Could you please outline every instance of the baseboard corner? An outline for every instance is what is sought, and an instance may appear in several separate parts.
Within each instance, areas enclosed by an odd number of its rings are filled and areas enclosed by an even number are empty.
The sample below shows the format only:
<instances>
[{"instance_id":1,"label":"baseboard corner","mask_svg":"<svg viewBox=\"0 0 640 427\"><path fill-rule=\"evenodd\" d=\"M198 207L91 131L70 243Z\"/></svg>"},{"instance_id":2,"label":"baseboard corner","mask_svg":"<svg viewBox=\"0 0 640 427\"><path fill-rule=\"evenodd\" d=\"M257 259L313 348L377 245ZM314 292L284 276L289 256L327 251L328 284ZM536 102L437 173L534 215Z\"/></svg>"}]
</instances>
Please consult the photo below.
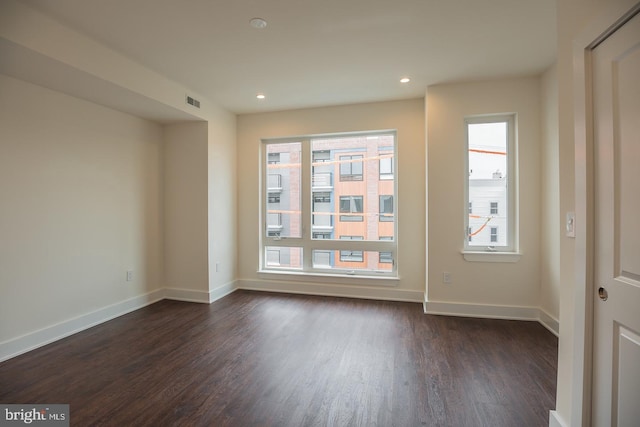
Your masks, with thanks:
<instances>
[{"instance_id":1,"label":"baseboard corner","mask_svg":"<svg viewBox=\"0 0 640 427\"><path fill-rule=\"evenodd\" d=\"M549 414L549 427L567 427L566 423L565 423L559 415L556 410L551 410Z\"/></svg>"}]
</instances>

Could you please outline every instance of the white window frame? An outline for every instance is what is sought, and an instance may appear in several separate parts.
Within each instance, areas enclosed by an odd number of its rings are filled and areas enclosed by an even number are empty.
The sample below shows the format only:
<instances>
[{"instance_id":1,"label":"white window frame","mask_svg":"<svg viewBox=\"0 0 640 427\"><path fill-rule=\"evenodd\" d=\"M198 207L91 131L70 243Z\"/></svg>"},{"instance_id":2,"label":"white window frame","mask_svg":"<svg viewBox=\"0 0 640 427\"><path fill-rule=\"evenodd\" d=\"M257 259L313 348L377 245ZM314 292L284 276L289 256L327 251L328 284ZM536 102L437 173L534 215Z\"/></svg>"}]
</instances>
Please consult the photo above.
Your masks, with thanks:
<instances>
[{"instance_id":1,"label":"white window frame","mask_svg":"<svg viewBox=\"0 0 640 427\"><path fill-rule=\"evenodd\" d=\"M464 227L465 233L463 239L464 244L463 253L466 260L471 261L514 262L519 261L518 234L518 221L517 200L518 196L517 143L516 126L517 118L516 114L496 114L494 115L472 116L464 118L464 131L465 135L464 146L465 165L464 186ZM474 240L469 238L469 194L469 172L470 168L469 161L469 124L498 123L500 122L507 123L507 197L507 244L502 246L489 245L485 247L468 244ZM504 255L517 255L515 258Z\"/></svg>"},{"instance_id":2,"label":"white window frame","mask_svg":"<svg viewBox=\"0 0 640 427\"><path fill-rule=\"evenodd\" d=\"M260 273L285 273L300 275L307 275L338 276L346 279L371 278L385 278L398 280L398 272L397 251L398 245L398 176L394 176L394 195L393 199L394 223L394 238L390 240L366 240L312 239L312 230L313 194L312 187L312 140L318 138L390 135L394 136L393 161L393 170L397 170L396 160L398 147L396 130L380 130L380 131L311 135L299 137L263 139L261 146L260 165L261 171L260 176L261 184L260 204L261 208L260 225ZM301 143L301 207L302 237L269 237L266 231L267 205L266 201L267 187L267 145L281 143ZM386 252L391 254L392 260L391 270L358 270L334 268L313 268L313 250L323 251L327 250L336 251L338 257L340 252L349 250L367 252ZM302 248L302 269L288 269L281 267L273 268L266 263L266 247L289 247ZM340 216L339 205L335 215ZM334 194L331 200L335 200Z\"/></svg>"}]
</instances>

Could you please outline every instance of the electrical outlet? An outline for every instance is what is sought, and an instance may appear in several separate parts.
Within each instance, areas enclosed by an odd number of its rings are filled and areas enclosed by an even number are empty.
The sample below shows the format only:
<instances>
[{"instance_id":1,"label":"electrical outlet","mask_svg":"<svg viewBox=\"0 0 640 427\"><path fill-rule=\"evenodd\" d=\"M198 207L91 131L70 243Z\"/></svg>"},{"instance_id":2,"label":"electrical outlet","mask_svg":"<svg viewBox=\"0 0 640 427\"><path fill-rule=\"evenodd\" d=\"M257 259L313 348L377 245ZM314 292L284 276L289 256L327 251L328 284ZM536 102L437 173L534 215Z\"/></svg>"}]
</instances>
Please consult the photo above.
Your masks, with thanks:
<instances>
[{"instance_id":1,"label":"electrical outlet","mask_svg":"<svg viewBox=\"0 0 640 427\"><path fill-rule=\"evenodd\" d=\"M215 265L215 272L219 272L220 270L220 262L216 262Z\"/></svg>"},{"instance_id":2,"label":"electrical outlet","mask_svg":"<svg viewBox=\"0 0 640 427\"><path fill-rule=\"evenodd\" d=\"M133 280L133 270L128 270L126 273L126 280L129 282Z\"/></svg>"},{"instance_id":3,"label":"electrical outlet","mask_svg":"<svg viewBox=\"0 0 640 427\"><path fill-rule=\"evenodd\" d=\"M443 283L447 284L451 284L452 283L452 279L451 274L450 272L443 272Z\"/></svg>"}]
</instances>

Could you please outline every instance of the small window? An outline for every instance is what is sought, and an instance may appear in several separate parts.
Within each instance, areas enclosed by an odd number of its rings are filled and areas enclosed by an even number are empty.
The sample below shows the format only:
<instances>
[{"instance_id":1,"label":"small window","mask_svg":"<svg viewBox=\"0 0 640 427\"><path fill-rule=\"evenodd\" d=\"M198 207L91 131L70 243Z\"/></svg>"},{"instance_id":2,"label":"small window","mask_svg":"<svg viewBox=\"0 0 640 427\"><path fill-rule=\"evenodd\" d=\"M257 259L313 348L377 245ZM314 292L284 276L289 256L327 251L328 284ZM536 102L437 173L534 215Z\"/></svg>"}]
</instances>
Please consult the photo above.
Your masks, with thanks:
<instances>
[{"instance_id":1,"label":"small window","mask_svg":"<svg viewBox=\"0 0 640 427\"><path fill-rule=\"evenodd\" d=\"M282 176L279 174L269 174L268 177L267 182L267 186L268 190L280 190L282 187Z\"/></svg>"},{"instance_id":2,"label":"small window","mask_svg":"<svg viewBox=\"0 0 640 427\"><path fill-rule=\"evenodd\" d=\"M508 252L517 252L517 234L517 215L516 146L516 114L479 116L465 118L466 138L465 197L464 206L467 211L465 221L466 236L464 250L469 251Z\"/></svg>"},{"instance_id":3,"label":"small window","mask_svg":"<svg viewBox=\"0 0 640 427\"><path fill-rule=\"evenodd\" d=\"M340 163L340 181L363 181L363 155L346 155L339 157Z\"/></svg>"},{"instance_id":4,"label":"small window","mask_svg":"<svg viewBox=\"0 0 640 427\"><path fill-rule=\"evenodd\" d=\"M379 220L383 222L388 222L393 221L393 195L381 195L379 198L379 214L380 212Z\"/></svg>"},{"instance_id":5,"label":"small window","mask_svg":"<svg viewBox=\"0 0 640 427\"><path fill-rule=\"evenodd\" d=\"M340 214L350 214L348 215L340 215L340 221L349 222L359 222L363 221L363 215L356 215L363 212L363 196L340 196Z\"/></svg>"},{"instance_id":6,"label":"small window","mask_svg":"<svg viewBox=\"0 0 640 427\"><path fill-rule=\"evenodd\" d=\"M392 252L379 252L379 263L393 263L393 257ZM385 241L391 241L394 239L390 236L381 236L378 240Z\"/></svg>"},{"instance_id":7,"label":"small window","mask_svg":"<svg viewBox=\"0 0 640 427\"><path fill-rule=\"evenodd\" d=\"M316 163L324 163L330 161L330 151L326 150L321 150L323 151L314 151L313 154L313 162Z\"/></svg>"},{"instance_id":8,"label":"small window","mask_svg":"<svg viewBox=\"0 0 640 427\"><path fill-rule=\"evenodd\" d=\"M316 203L330 203L331 201L331 193L327 192L314 192L313 195L313 202Z\"/></svg>"},{"instance_id":9,"label":"small window","mask_svg":"<svg viewBox=\"0 0 640 427\"><path fill-rule=\"evenodd\" d=\"M313 232L312 234L312 238L314 239L318 239L323 240L331 239L331 232Z\"/></svg>"},{"instance_id":10,"label":"small window","mask_svg":"<svg viewBox=\"0 0 640 427\"><path fill-rule=\"evenodd\" d=\"M269 153L268 156L268 164L279 164L280 162L280 153Z\"/></svg>"},{"instance_id":11,"label":"small window","mask_svg":"<svg viewBox=\"0 0 640 427\"><path fill-rule=\"evenodd\" d=\"M324 250L313 250L313 268L331 268L332 264L331 259L332 251Z\"/></svg>"},{"instance_id":12,"label":"small window","mask_svg":"<svg viewBox=\"0 0 640 427\"><path fill-rule=\"evenodd\" d=\"M267 218L267 226L270 228L274 227L278 227L281 228L282 226L282 214L280 213L268 213Z\"/></svg>"},{"instance_id":13,"label":"small window","mask_svg":"<svg viewBox=\"0 0 640 427\"><path fill-rule=\"evenodd\" d=\"M267 249L266 253L266 257L267 265L270 266L280 266L280 249Z\"/></svg>"},{"instance_id":14,"label":"small window","mask_svg":"<svg viewBox=\"0 0 640 427\"><path fill-rule=\"evenodd\" d=\"M498 241L498 227L491 227L490 230L490 242L495 243L499 242Z\"/></svg>"},{"instance_id":15,"label":"small window","mask_svg":"<svg viewBox=\"0 0 640 427\"><path fill-rule=\"evenodd\" d=\"M363 251L346 250L342 250L340 253L340 262L363 262L364 258L363 257ZM340 236L340 240L363 240L363 236Z\"/></svg>"},{"instance_id":16,"label":"small window","mask_svg":"<svg viewBox=\"0 0 640 427\"><path fill-rule=\"evenodd\" d=\"M381 154L379 164L379 180L390 180L394 179L393 164L393 156L389 154Z\"/></svg>"},{"instance_id":17,"label":"small window","mask_svg":"<svg viewBox=\"0 0 640 427\"><path fill-rule=\"evenodd\" d=\"M276 193L269 193L268 198L268 203L280 203L280 194Z\"/></svg>"}]
</instances>

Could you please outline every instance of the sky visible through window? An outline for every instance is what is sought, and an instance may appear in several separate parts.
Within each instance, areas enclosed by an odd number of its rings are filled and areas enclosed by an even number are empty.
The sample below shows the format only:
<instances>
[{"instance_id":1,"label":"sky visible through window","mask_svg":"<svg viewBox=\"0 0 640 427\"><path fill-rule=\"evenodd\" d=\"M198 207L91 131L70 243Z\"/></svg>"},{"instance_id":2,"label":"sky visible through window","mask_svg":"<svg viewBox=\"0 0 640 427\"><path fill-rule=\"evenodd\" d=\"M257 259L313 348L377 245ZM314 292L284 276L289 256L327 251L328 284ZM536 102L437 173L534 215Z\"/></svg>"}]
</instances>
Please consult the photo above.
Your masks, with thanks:
<instances>
[{"instance_id":1,"label":"sky visible through window","mask_svg":"<svg viewBox=\"0 0 640 427\"><path fill-rule=\"evenodd\" d=\"M509 217L507 176L509 172L508 167L508 146L509 142L508 131L509 121L498 119L492 122L476 122L467 123L468 141L468 198L467 203L471 208L468 215L466 246L471 247L508 247L509 232Z\"/></svg>"},{"instance_id":2,"label":"sky visible through window","mask_svg":"<svg viewBox=\"0 0 640 427\"><path fill-rule=\"evenodd\" d=\"M468 128L469 136L469 179L492 179L497 170L501 173L502 177L506 177L507 171L507 158L506 154L507 132L507 123L503 122L496 123L483 123L469 124Z\"/></svg>"}]
</instances>

